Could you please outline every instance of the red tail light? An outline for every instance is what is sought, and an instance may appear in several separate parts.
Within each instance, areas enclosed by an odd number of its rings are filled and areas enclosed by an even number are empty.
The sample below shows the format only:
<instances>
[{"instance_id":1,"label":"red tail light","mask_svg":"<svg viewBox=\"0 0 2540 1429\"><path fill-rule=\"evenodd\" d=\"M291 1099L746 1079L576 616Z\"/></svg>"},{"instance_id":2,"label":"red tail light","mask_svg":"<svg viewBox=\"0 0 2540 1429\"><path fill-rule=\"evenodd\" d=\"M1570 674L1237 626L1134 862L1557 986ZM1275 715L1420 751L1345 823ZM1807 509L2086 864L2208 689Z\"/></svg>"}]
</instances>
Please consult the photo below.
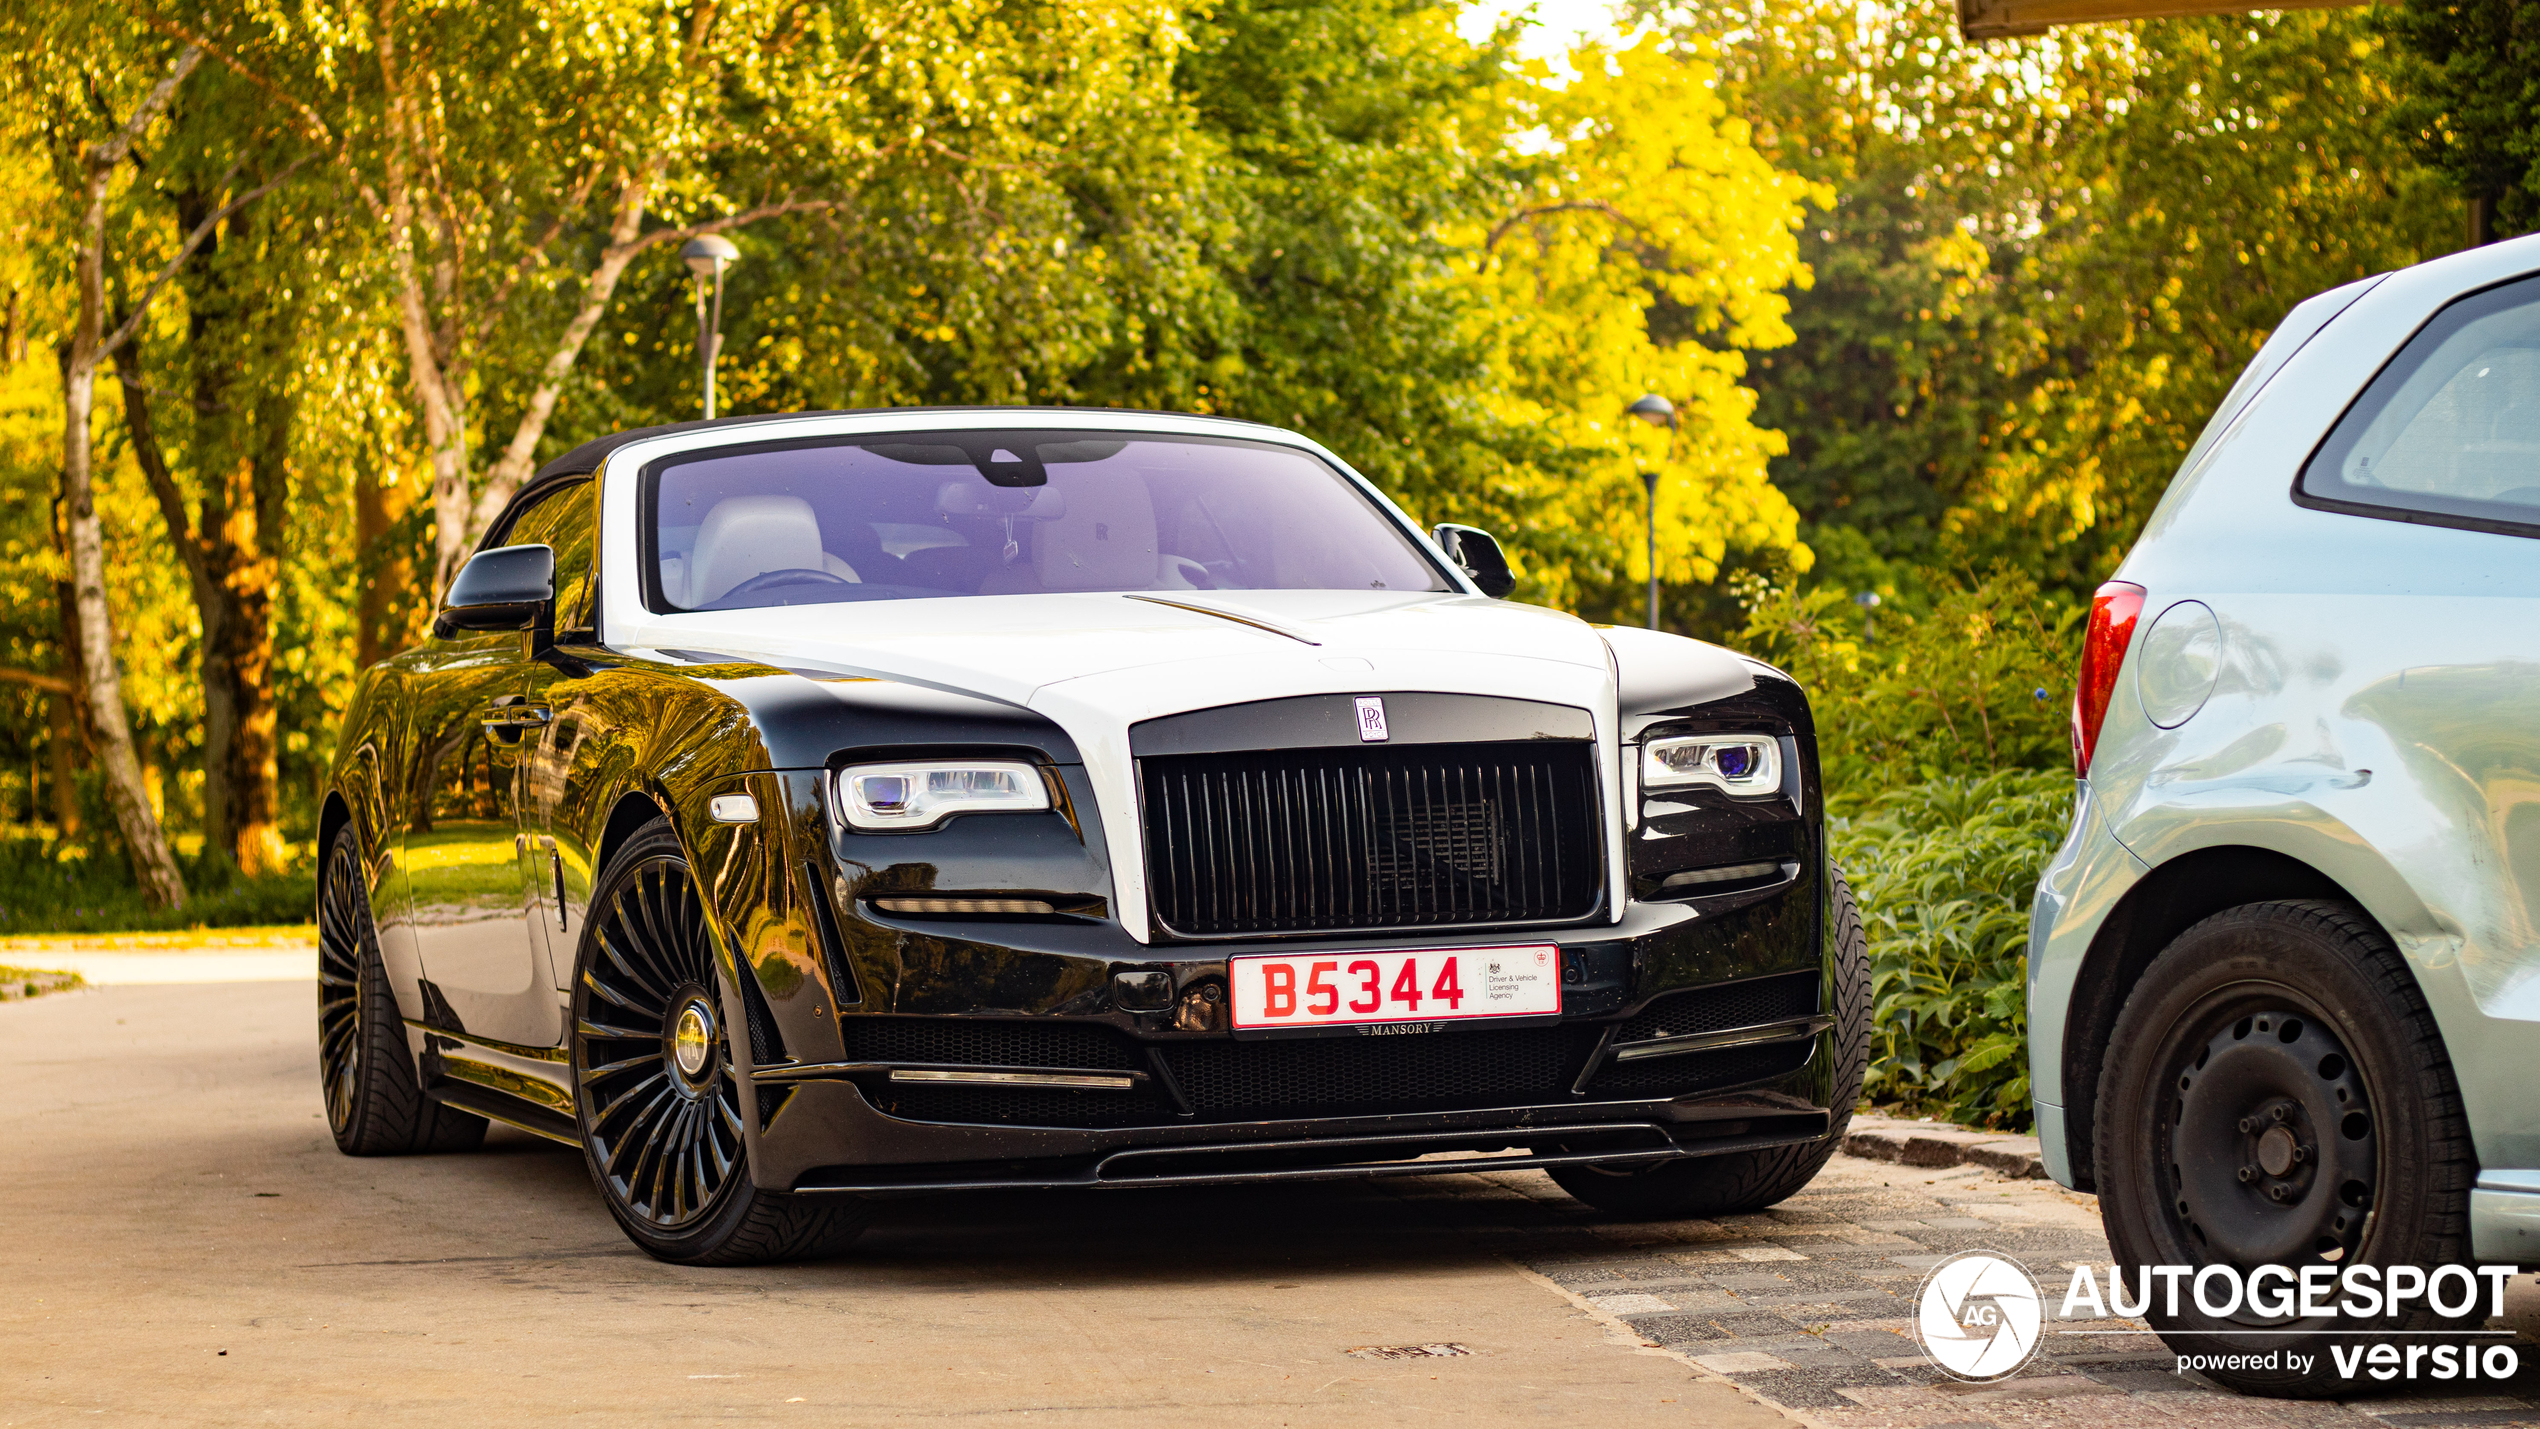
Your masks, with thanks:
<instances>
[{"instance_id":1,"label":"red tail light","mask_svg":"<svg viewBox=\"0 0 2540 1429\"><path fill-rule=\"evenodd\" d=\"M2129 582L2109 581L2095 591L2089 613L2072 716L2072 741L2077 777L2087 776L2097 741L2138 618L2146 598L2146 588Z\"/></svg>"}]
</instances>

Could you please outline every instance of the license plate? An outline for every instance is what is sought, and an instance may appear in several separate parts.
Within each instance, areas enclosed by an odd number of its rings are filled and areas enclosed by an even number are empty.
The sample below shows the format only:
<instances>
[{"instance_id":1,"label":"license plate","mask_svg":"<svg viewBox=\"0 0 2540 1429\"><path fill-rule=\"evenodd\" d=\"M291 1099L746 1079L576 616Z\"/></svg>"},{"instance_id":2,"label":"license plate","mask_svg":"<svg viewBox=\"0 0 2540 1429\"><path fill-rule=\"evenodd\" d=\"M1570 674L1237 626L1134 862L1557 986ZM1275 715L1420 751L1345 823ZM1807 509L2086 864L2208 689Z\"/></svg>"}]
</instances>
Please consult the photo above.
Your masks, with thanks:
<instances>
[{"instance_id":1,"label":"license plate","mask_svg":"<svg viewBox=\"0 0 2540 1429\"><path fill-rule=\"evenodd\" d=\"M1235 957L1229 960L1233 1028L1242 1031L1559 1016L1561 1008L1560 959L1557 946L1529 946Z\"/></svg>"}]
</instances>

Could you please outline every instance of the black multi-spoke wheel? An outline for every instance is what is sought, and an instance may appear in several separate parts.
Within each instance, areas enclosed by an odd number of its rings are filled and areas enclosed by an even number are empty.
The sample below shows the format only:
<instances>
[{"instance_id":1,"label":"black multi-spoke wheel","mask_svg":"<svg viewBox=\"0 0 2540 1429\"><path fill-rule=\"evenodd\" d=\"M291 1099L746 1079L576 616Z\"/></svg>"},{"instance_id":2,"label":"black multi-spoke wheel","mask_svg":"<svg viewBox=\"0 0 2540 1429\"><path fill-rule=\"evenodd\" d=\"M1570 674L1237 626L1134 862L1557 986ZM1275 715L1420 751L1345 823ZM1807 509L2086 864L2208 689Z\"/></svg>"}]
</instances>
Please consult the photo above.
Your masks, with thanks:
<instances>
[{"instance_id":1,"label":"black multi-spoke wheel","mask_svg":"<svg viewBox=\"0 0 2540 1429\"><path fill-rule=\"evenodd\" d=\"M488 1124L481 1118L437 1104L422 1093L405 1029L379 953L355 834L349 826L336 832L322 865L317 900L319 944L319 1047L323 1097L329 1125L340 1149L350 1155L370 1155L470 1149L482 1142Z\"/></svg>"},{"instance_id":2,"label":"black multi-spoke wheel","mask_svg":"<svg viewBox=\"0 0 2540 1429\"><path fill-rule=\"evenodd\" d=\"M732 1055L712 938L683 853L668 825L658 823L630 840L603 872L577 963L572 1051L582 1143L595 1180L612 1213L637 1245L661 1259L690 1264L741 1264L832 1254L863 1228L863 1208L852 1202L796 1197L756 1187L749 1176L743 1118L756 1110Z\"/></svg>"},{"instance_id":3,"label":"black multi-spoke wheel","mask_svg":"<svg viewBox=\"0 0 2540 1429\"><path fill-rule=\"evenodd\" d=\"M340 1139L354 1119L357 1090L362 1070L362 1020L360 1015L368 908L348 828L337 836L321 879L318 898L319 963L319 1048L326 1113L332 1129Z\"/></svg>"},{"instance_id":4,"label":"black multi-spoke wheel","mask_svg":"<svg viewBox=\"0 0 2540 1429\"><path fill-rule=\"evenodd\" d=\"M2253 904L2215 915L2185 932L2149 966L2118 1017L2097 1094L2093 1154L2111 1248L2118 1266L2227 1265L2246 1273L2260 1266L2438 1265L2467 1259L2467 1193L2475 1173L2464 1114L2440 1034L2400 955L2376 926L2351 906L2319 902ZM2306 1323L2274 1297L2218 1315L2156 1307L2150 1319L2179 1352L2211 1355L2280 1347L2285 1331L2363 1330L2354 1321ZM2211 1372L2236 1388L2277 1395L2334 1394L2354 1387L2331 1371L2324 1349L2308 1375L2292 1369ZM2420 1307L2373 1330L2425 1330L2442 1322Z\"/></svg>"}]
</instances>

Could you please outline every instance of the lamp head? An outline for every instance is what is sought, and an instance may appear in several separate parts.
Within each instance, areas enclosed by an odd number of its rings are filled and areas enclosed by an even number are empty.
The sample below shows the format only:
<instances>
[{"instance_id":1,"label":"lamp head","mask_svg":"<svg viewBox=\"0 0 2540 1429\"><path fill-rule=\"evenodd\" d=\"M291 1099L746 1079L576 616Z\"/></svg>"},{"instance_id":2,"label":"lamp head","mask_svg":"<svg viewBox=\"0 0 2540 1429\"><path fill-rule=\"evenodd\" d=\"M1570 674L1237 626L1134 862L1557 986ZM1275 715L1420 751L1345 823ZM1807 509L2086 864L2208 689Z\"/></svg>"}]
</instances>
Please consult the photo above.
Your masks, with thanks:
<instances>
[{"instance_id":1,"label":"lamp head","mask_svg":"<svg viewBox=\"0 0 2540 1429\"><path fill-rule=\"evenodd\" d=\"M718 234L704 234L691 239L681 249L681 258L699 279L714 277L740 257L740 252L732 242Z\"/></svg>"},{"instance_id":2,"label":"lamp head","mask_svg":"<svg viewBox=\"0 0 2540 1429\"><path fill-rule=\"evenodd\" d=\"M1627 413L1655 426L1672 428L1675 424L1675 410L1671 402L1663 396L1653 393L1643 395L1628 406Z\"/></svg>"}]
</instances>

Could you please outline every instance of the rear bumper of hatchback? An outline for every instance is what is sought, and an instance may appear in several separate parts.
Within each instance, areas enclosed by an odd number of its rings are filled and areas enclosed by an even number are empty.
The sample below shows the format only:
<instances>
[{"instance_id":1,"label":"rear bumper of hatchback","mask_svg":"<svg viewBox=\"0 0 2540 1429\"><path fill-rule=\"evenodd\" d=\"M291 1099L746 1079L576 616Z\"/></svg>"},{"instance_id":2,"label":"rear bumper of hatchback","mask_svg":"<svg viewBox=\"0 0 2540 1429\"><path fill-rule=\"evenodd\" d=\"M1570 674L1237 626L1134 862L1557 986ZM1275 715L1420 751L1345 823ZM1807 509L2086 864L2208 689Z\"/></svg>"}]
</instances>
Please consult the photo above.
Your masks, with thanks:
<instances>
[{"instance_id":1,"label":"rear bumper of hatchback","mask_svg":"<svg viewBox=\"0 0 2540 1429\"><path fill-rule=\"evenodd\" d=\"M2069 1011L2074 989L2092 944L2120 899L2149 869L2111 834L2087 782L2079 781L2074 817L2066 840L2042 876L2031 911L2027 997L2027 1025L2033 1104L2042 1162L2050 1178L2070 1188L2076 1183L2067 1110L2071 1098L2093 1096L2095 1088L2066 1088L2063 1067Z\"/></svg>"}]
</instances>

